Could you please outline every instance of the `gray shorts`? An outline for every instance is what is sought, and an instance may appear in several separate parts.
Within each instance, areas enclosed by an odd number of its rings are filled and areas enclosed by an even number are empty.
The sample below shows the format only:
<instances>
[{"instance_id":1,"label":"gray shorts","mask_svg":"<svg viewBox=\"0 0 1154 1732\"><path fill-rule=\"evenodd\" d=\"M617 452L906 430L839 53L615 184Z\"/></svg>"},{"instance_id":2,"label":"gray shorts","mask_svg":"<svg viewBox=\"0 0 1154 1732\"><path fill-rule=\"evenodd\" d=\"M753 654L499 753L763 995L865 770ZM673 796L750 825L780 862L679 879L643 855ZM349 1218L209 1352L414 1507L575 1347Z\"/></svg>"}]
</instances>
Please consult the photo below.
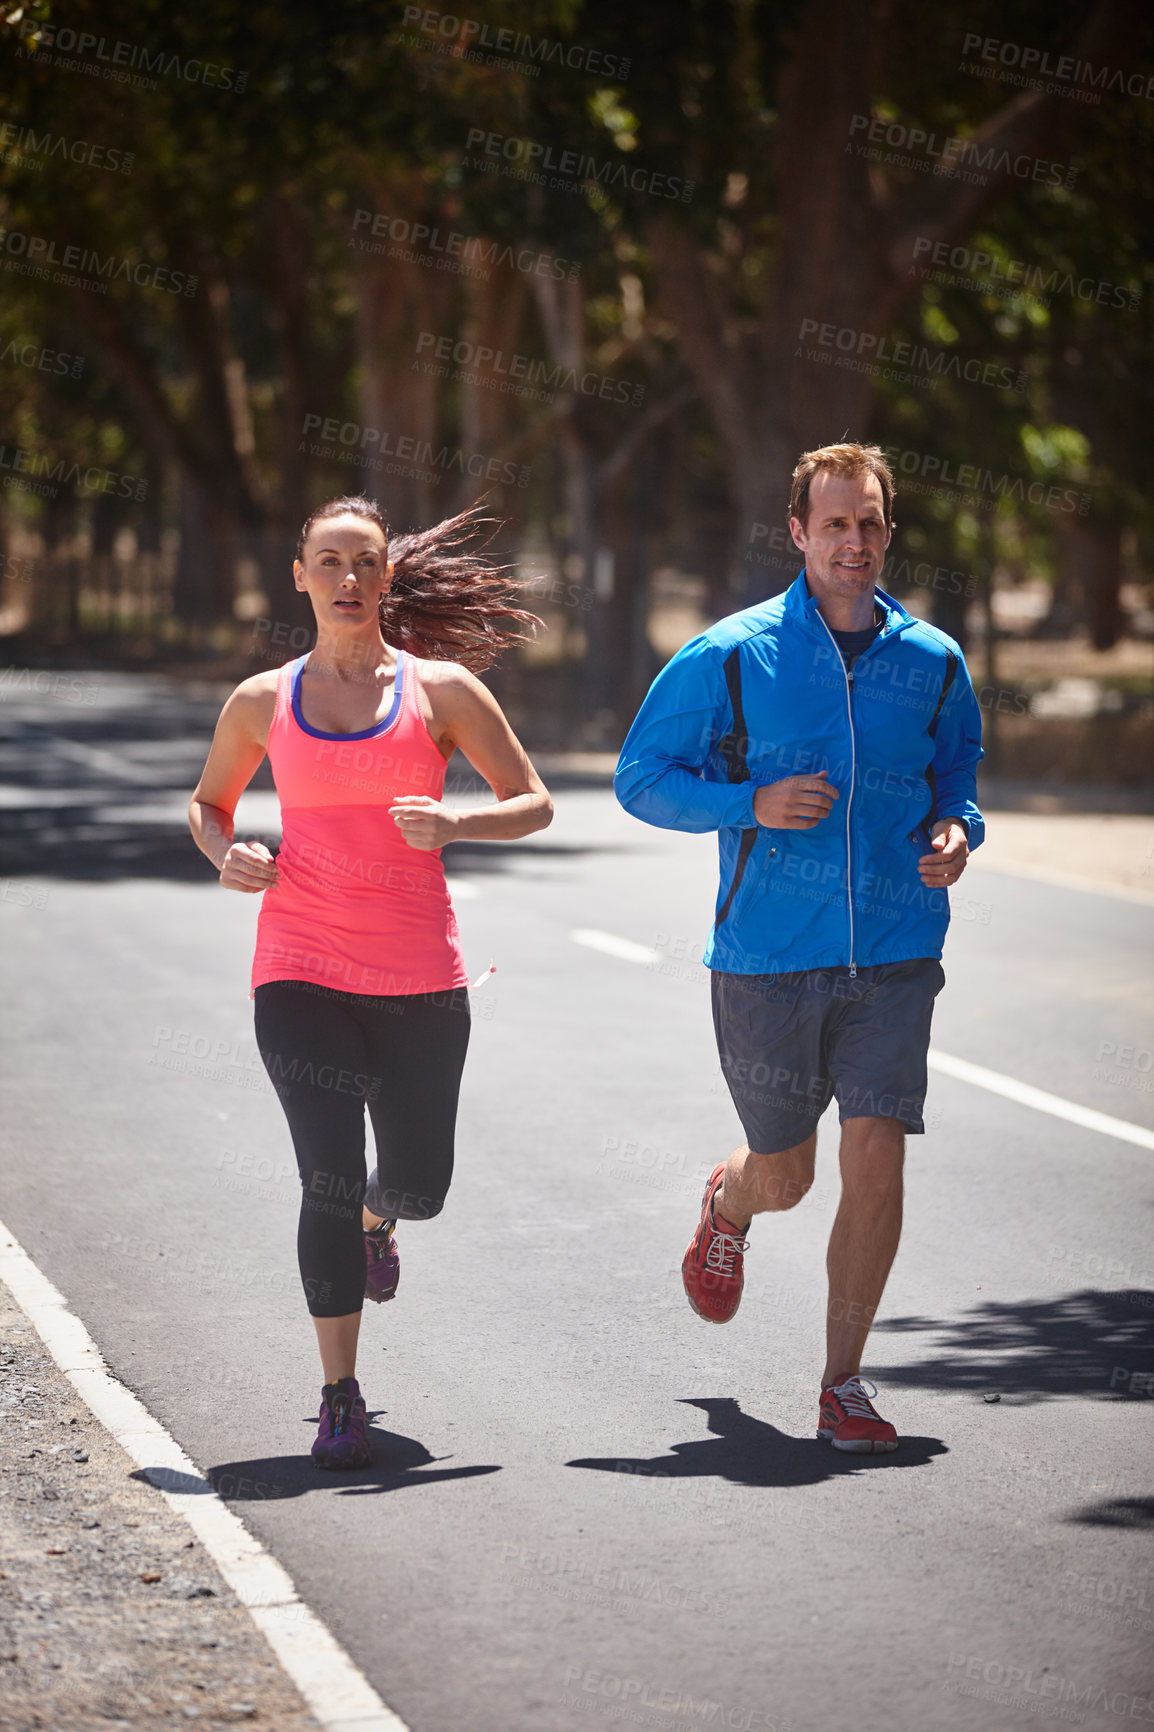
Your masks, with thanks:
<instances>
[{"instance_id":1,"label":"gray shorts","mask_svg":"<svg viewBox=\"0 0 1154 1732\"><path fill-rule=\"evenodd\" d=\"M804 1142L836 1095L841 1122L854 1117L896 1118L912 1133L921 1133L927 1081L927 1056L934 999L945 982L941 963L933 958L861 967L852 980L845 966L764 976L712 972L713 1015L721 1067L752 1151L773 1154Z\"/></svg>"}]
</instances>

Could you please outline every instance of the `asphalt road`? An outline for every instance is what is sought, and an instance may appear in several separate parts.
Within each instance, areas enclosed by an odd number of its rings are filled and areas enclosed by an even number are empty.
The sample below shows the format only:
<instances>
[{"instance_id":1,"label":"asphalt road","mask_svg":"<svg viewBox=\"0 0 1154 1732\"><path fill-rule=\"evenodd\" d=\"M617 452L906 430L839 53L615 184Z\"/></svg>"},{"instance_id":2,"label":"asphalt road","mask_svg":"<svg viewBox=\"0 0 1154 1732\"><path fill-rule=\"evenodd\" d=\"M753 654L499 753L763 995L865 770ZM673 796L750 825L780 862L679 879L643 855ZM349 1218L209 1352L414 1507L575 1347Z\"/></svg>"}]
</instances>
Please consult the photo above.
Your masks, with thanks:
<instances>
[{"instance_id":1,"label":"asphalt road","mask_svg":"<svg viewBox=\"0 0 1154 1732\"><path fill-rule=\"evenodd\" d=\"M366 1316L361 1370L379 1465L362 1475L322 1478L307 1463L320 1378L294 1267L295 1181L288 1134L254 1047L247 985L256 903L224 892L181 834L180 810L202 757L210 694L178 696L162 684L78 675L87 696L0 685L3 1143L0 1214L91 1330L111 1364L243 1515L412 1732L575 1732L614 1717L675 1732L702 1725L823 1731L1024 1728L1046 1715L1101 1728L1154 1721L1151 1461L1154 1155L956 1081L932 1077L926 1136L911 1140L906 1232L865 1367L905 1442L893 1457L845 1458L814 1439L826 1238L835 1203L835 1125L821 1125L818 1184L799 1210L755 1224L742 1311L724 1331L690 1313L678 1277L705 1173L739 1138L714 1055L701 946L713 891L713 841L644 829L597 787L559 787L555 826L522 844L454 849L448 863L471 974L498 967L476 996L454 1187L440 1219L401 1227L402 1279L396 1303ZM1121 1118L1154 1125L1149 962L1154 908L974 869L961 886L935 1025L937 1047ZM597 929L659 952L649 966L574 943L573 929ZM274 813L258 791L248 823L267 834Z\"/></svg>"}]
</instances>

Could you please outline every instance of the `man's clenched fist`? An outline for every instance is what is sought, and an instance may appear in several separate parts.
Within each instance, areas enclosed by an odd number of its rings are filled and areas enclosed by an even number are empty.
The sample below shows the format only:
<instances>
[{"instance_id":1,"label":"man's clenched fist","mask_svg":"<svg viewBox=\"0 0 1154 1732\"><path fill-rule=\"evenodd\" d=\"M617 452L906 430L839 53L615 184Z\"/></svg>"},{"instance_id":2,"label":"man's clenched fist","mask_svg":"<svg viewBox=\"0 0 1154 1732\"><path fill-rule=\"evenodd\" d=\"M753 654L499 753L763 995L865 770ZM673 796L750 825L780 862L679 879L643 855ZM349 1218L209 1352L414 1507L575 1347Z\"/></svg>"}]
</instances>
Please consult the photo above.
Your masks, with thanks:
<instances>
[{"instance_id":1,"label":"man's clenched fist","mask_svg":"<svg viewBox=\"0 0 1154 1732\"><path fill-rule=\"evenodd\" d=\"M827 772L823 770L815 774L794 776L757 787L754 797L754 814L759 825L777 829L811 829L828 814L839 797L837 789L829 782Z\"/></svg>"}]
</instances>

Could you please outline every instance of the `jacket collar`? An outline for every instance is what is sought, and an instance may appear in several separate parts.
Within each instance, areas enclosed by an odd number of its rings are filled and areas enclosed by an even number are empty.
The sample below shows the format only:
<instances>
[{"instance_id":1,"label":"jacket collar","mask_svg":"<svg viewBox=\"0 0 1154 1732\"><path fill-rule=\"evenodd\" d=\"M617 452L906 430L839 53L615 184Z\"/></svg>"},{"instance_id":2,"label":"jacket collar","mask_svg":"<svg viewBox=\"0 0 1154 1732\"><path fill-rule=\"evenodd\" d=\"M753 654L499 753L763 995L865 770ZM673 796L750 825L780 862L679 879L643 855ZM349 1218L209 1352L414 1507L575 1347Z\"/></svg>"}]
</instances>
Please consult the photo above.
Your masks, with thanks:
<instances>
[{"instance_id":1,"label":"jacket collar","mask_svg":"<svg viewBox=\"0 0 1154 1732\"><path fill-rule=\"evenodd\" d=\"M785 595L784 616L788 622L819 628L821 621L816 597L809 592L804 568ZM877 586L874 597L886 615L883 636L916 624L917 620L895 599Z\"/></svg>"}]
</instances>

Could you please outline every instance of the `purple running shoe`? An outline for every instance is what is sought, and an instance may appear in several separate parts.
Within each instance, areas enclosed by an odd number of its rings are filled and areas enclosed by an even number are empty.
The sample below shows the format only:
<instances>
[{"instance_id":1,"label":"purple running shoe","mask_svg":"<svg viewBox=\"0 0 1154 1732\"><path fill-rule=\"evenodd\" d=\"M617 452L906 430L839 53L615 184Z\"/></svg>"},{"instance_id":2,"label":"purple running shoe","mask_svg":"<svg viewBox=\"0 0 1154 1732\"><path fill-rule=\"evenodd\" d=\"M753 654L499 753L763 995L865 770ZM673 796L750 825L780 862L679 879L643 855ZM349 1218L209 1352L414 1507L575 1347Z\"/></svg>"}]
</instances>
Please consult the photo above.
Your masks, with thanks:
<instances>
[{"instance_id":1,"label":"purple running shoe","mask_svg":"<svg viewBox=\"0 0 1154 1732\"><path fill-rule=\"evenodd\" d=\"M366 1274L365 1297L377 1304L394 1298L399 1282L399 1253L393 1231L396 1221L386 1221L378 1228L364 1234L366 1257Z\"/></svg>"},{"instance_id":2,"label":"purple running shoe","mask_svg":"<svg viewBox=\"0 0 1154 1732\"><path fill-rule=\"evenodd\" d=\"M354 1469L370 1466L372 1458L367 1436L366 1406L355 1378L345 1378L324 1386L322 1390L318 1435L312 1446L311 1455L314 1465L328 1469Z\"/></svg>"}]
</instances>

